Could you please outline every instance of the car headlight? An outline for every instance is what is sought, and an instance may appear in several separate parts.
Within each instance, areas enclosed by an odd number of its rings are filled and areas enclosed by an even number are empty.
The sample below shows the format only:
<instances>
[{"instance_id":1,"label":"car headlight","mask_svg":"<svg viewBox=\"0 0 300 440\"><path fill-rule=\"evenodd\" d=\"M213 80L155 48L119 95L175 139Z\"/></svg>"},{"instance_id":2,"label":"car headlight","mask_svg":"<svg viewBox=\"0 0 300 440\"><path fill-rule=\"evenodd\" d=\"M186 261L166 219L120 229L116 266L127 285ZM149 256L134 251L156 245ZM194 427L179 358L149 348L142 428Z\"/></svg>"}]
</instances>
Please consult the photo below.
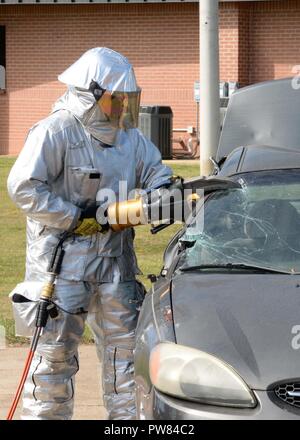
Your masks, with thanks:
<instances>
[{"instance_id":1,"label":"car headlight","mask_svg":"<svg viewBox=\"0 0 300 440\"><path fill-rule=\"evenodd\" d=\"M149 361L150 371L150 377L153 385L163 393L187 400L196 401L200 403L220 406L241 407L256 407L256 400L252 392L244 381L232 367L214 356L196 349L172 343L160 343L152 350Z\"/></svg>"}]
</instances>

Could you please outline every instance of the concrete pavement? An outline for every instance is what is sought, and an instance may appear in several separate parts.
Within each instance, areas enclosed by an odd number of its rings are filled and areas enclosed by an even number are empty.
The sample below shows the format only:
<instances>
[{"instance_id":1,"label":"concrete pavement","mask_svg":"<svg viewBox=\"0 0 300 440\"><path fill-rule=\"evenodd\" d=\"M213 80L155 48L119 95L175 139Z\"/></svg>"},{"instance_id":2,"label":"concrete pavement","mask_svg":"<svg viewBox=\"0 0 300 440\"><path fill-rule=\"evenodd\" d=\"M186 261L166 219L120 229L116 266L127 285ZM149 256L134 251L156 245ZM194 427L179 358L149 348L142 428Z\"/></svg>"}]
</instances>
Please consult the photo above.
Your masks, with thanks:
<instances>
[{"instance_id":1,"label":"concrete pavement","mask_svg":"<svg viewBox=\"0 0 300 440\"><path fill-rule=\"evenodd\" d=\"M76 384L74 420L102 420L106 418L106 413L103 404L101 389L101 382L100 365L96 355L95 345L80 345L79 352L80 369L76 376ZM28 351L28 347L9 347L5 349L0 349L0 420L5 419L19 382L24 364ZM14 418L19 419L21 402Z\"/></svg>"}]
</instances>

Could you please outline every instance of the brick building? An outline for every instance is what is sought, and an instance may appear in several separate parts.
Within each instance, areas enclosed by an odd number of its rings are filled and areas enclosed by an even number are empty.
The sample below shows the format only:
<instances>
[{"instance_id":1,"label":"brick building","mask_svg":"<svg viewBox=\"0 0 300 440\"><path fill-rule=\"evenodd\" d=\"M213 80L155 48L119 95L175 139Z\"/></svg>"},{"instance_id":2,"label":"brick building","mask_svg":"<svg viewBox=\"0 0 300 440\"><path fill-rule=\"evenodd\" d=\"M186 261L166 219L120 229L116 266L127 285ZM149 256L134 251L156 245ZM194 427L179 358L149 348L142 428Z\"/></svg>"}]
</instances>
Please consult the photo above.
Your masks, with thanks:
<instances>
[{"instance_id":1,"label":"brick building","mask_svg":"<svg viewBox=\"0 0 300 440\"><path fill-rule=\"evenodd\" d=\"M0 0L0 61L5 58L6 72L5 92L0 94L0 154L14 154L20 151L29 127L49 113L53 101L64 92L64 86L56 80L57 74L61 72L87 49L96 46L108 46L126 55L135 67L138 81L143 90L141 103L170 105L174 113L174 128L196 126L196 107L193 94L193 86L199 75L199 30L198 1L188 0L46 0ZM220 1L220 79L227 81L237 81L242 85L275 78L291 76L293 66L300 63L300 0L238 1Z\"/></svg>"}]
</instances>

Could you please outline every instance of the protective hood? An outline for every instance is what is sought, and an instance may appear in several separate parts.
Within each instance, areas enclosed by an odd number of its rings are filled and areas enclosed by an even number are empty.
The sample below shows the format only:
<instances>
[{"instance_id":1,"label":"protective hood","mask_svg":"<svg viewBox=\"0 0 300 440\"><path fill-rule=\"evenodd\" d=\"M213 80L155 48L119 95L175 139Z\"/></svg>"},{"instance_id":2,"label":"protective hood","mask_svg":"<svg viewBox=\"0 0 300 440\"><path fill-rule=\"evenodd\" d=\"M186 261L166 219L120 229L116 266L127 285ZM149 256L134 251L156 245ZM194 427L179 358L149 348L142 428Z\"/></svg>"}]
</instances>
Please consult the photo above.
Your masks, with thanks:
<instances>
[{"instance_id":1,"label":"protective hood","mask_svg":"<svg viewBox=\"0 0 300 440\"><path fill-rule=\"evenodd\" d=\"M105 115L104 115L91 92L87 90L80 90L72 86L69 86L67 92L58 99L52 108L52 112L64 109L70 111L81 123L90 134L104 144L114 145L118 131L118 129L112 126Z\"/></svg>"},{"instance_id":2,"label":"protective hood","mask_svg":"<svg viewBox=\"0 0 300 440\"><path fill-rule=\"evenodd\" d=\"M80 58L57 78L69 86L69 90L56 104L53 109L66 108L74 114L94 137L108 144L113 146L118 128L127 129L137 127L138 123L139 106L141 90L137 85L133 67L124 56L110 49L101 47L91 49L83 54Z\"/></svg>"},{"instance_id":3,"label":"protective hood","mask_svg":"<svg viewBox=\"0 0 300 440\"><path fill-rule=\"evenodd\" d=\"M60 75L58 76L58 80L70 86L71 85L78 88L89 89L92 81L94 81L102 88L111 92L137 92L139 89L136 80L133 68L127 59L119 53L104 47L90 49L86 52L73 64Z\"/></svg>"}]
</instances>

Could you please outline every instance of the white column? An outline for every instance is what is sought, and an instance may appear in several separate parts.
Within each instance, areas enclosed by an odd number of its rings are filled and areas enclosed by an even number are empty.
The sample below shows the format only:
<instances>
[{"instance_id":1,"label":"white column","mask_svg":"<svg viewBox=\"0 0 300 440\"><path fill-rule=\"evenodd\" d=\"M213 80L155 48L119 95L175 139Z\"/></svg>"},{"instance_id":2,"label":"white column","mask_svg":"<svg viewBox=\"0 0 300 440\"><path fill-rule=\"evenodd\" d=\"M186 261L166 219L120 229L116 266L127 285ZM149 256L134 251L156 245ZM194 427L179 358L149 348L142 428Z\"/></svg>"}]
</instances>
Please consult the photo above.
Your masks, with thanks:
<instances>
[{"instance_id":1,"label":"white column","mask_svg":"<svg viewBox=\"0 0 300 440\"><path fill-rule=\"evenodd\" d=\"M220 108L219 85L219 8L218 0L199 0L200 6L200 11L199 15L200 21L200 159L201 175L209 175L213 168L209 158L216 155L220 133Z\"/></svg>"}]
</instances>

